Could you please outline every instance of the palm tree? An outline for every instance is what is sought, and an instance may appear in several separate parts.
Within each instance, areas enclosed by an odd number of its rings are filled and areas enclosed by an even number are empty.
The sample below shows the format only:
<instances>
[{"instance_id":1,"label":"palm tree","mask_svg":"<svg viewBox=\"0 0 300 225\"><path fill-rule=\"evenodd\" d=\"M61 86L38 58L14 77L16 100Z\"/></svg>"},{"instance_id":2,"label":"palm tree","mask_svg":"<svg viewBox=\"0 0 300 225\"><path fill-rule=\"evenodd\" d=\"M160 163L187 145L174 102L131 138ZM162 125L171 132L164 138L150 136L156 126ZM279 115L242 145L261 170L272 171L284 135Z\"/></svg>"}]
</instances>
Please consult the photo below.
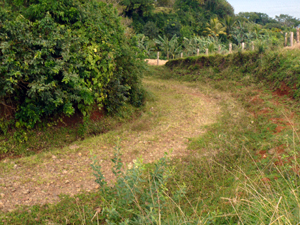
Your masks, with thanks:
<instances>
[{"instance_id":1,"label":"palm tree","mask_svg":"<svg viewBox=\"0 0 300 225\"><path fill-rule=\"evenodd\" d=\"M231 37L231 32L233 28L234 24L235 26L236 21L234 21L234 18L228 15L223 19L222 23L225 28L225 32L227 33L228 37Z\"/></svg>"},{"instance_id":2,"label":"palm tree","mask_svg":"<svg viewBox=\"0 0 300 225\"><path fill-rule=\"evenodd\" d=\"M217 37L222 34L225 34L226 36L225 27L218 21L220 20L216 17L217 18L212 18L209 23L206 24L207 28L206 26L205 33L208 33L209 36Z\"/></svg>"}]
</instances>

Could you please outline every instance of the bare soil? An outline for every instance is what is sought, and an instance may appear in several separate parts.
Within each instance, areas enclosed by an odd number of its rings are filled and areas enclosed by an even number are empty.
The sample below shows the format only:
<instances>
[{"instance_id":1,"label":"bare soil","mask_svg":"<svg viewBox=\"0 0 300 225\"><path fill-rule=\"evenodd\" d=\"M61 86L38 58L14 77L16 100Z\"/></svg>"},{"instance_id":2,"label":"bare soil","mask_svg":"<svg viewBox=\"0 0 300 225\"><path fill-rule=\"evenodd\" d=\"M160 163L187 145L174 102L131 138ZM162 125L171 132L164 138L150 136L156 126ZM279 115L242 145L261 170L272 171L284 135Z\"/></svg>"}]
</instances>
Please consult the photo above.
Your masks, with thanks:
<instances>
[{"instance_id":1,"label":"bare soil","mask_svg":"<svg viewBox=\"0 0 300 225\"><path fill-rule=\"evenodd\" d=\"M154 65L157 66L157 59L146 59L145 61L150 65ZM159 66L164 65L169 61L167 60L159 60Z\"/></svg>"},{"instance_id":2,"label":"bare soil","mask_svg":"<svg viewBox=\"0 0 300 225\"><path fill-rule=\"evenodd\" d=\"M165 152L170 152L170 156L180 158L190 153L187 147L190 138L202 135L205 131L204 126L215 122L220 112L217 100L205 95L195 87L190 87L186 84L174 81L156 80L148 78L143 81L145 85L155 96L155 102L147 102L146 106L149 110L144 113L137 120L121 126L115 130L83 141L79 141L61 150L20 159L6 159L0 163L0 210L5 211L14 211L18 205L30 205L54 203L60 200L59 195L64 194L73 196L83 191L95 191L99 186L95 181L91 167L92 158L96 157L101 164L104 175L109 182L115 180L111 171L112 164L111 160L116 140L120 138L120 146L122 151L124 163L131 164L138 158L143 158L145 164L159 159L164 156Z\"/></svg>"},{"instance_id":3,"label":"bare soil","mask_svg":"<svg viewBox=\"0 0 300 225\"><path fill-rule=\"evenodd\" d=\"M294 43L293 47L289 46L285 47L285 49L290 49L288 50L295 49L300 49L300 43Z\"/></svg>"}]
</instances>

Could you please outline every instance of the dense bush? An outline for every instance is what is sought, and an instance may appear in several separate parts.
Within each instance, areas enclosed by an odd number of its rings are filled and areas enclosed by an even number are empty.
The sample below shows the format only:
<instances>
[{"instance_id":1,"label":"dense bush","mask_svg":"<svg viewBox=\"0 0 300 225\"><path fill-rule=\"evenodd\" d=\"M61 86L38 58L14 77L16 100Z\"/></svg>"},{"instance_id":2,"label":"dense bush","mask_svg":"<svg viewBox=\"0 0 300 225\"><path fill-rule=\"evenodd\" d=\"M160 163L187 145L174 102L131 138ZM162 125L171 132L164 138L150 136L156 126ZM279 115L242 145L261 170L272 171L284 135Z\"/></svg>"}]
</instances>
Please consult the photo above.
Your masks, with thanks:
<instances>
[{"instance_id":1,"label":"dense bush","mask_svg":"<svg viewBox=\"0 0 300 225\"><path fill-rule=\"evenodd\" d=\"M90 108L96 104L100 107L104 106L108 110L115 110L126 102L139 106L143 100L143 93L140 81L140 75L143 64L136 56L134 47L127 47L135 44L125 39L123 29L116 11L113 7L102 2L94 1L82 2L74 0L51 1L47 0L25 1L18 0L6 3L5 7L0 9L0 89L0 104L4 107L13 109L15 117L17 121L16 125L31 128L39 121L46 117L64 114L68 116L73 114L77 108L86 116Z\"/></svg>"}]
</instances>

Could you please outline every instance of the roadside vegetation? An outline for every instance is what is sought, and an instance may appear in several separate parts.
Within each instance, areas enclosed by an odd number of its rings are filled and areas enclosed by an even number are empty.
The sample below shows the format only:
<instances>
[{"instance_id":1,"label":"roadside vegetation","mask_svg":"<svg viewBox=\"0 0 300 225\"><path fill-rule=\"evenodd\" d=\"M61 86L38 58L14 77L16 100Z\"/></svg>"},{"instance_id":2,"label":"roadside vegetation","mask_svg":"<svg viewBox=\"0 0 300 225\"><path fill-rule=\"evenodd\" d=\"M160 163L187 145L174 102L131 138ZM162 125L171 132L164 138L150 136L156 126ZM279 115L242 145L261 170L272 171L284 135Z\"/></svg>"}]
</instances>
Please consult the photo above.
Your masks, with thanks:
<instances>
[{"instance_id":1,"label":"roadside vegetation","mask_svg":"<svg viewBox=\"0 0 300 225\"><path fill-rule=\"evenodd\" d=\"M104 114L115 114L121 109L125 113L124 106L130 111L143 105L145 94L141 84L141 75L146 66L134 50L136 45L134 39L129 39L124 36L124 29L121 25L116 9L102 2L94 1L83 2L67 0L54 2L45 0L41 0L30 4L25 1L5 1L4 7L0 7L0 58L1 62L0 67L1 76L0 83L0 154L13 155L28 155L46 148L50 145L59 146L63 142L69 143L89 133L85 131L90 121L96 120ZM64 126L69 120L69 125L80 124L76 129L71 130L51 128L57 126ZM90 133L100 133L107 128L100 128L101 124ZM57 139L58 135L66 136L69 131L69 138ZM40 140L47 139L55 133L55 138L45 142ZM32 144L19 146L27 142Z\"/></svg>"},{"instance_id":2,"label":"roadside vegetation","mask_svg":"<svg viewBox=\"0 0 300 225\"><path fill-rule=\"evenodd\" d=\"M299 104L292 88L286 89L288 82L284 87L273 85L268 78L269 70L265 61L257 71L263 70L266 80L256 77L255 70L246 74L243 65L225 64L217 70L219 57L193 57L169 62L165 67L152 68L146 79L161 79L160 84L169 80L184 81L186 85L197 89L211 99L216 99L221 109L217 123L205 126L206 132L200 136L189 138L187 155L176 158L166 156L160 160L149 164L144 164L138 159L130 165L124 165L121 160L120 146L116 143L113 158L113 172L116 178L114 186L109 185L110 181L105 179L101 165L96 160L93 164L96 180L100 185L99 191L91 194L85 193L75 197L61 196L61 201L55 205L24 207L14 212L2 214L2 223L7 224L20 224L26 221L33 224L48 223L87 224L257 224L295 224L299 219L299 149ZM298 51L276 53L281 61L287 62L299 56ZM263 56L251 61L247 58L245 67L251 68L250 63L272 59L273 52L265 52ZM297 72L290 63L282 73L290 74L290 82ZM230 57L250 57L249 54L237 54ZM195 69L195 65L203 64L201 68Z\"/></svg>"},{"instance_id":3,"label":"roadside vegetation","mask_svg":"<svg viewBox=\"0 0 300 225\"><path fill-rule=\"evenodd\" d=\"M191 0L179 1L181 0L169 1L162 0L154 1L125 0L120 2L120 5L126 8L120 8L120 12L125 18L130 29L126 30L131 34L135 35L138 41L138 46L143 52L146 57L154 59L158 50L162 59L168 59L179 58L181 53L185 56L189 56L196 55L198 48L202 54L208 49L210 53L214 53L225 54L229 52L229 45L232 44L232 51L237 51L242 48L244 42L246 50L252 50L252 43L257 48L262 45L266 48L280 48L284 46L284 41L285 33L293 32L296 39L296 28L300 23L300 19L287 15L281 14L273 18L264 13L252 12L239 13L235 15L232 6L225 0L209 0L197 1ZM138 3L139 7L133 7ZM130 13L127 12L130 7Z\"/></svg>"},{"instance_id":4,"label":"roadside vegetation","mask_svg":"<svg viewBox=\"0 0 300 225\"><path fill-rule=\"evenodd\" d=\"M262 13L241 13L235 16L232 6L225 0L183 1L147 1L128 0L104 2L94 0L88 1L64 0L60 1L40 0L35 1L7 0L0 4L0 207L0 224L279 224L296 224L300 222L299 178L300 174L299 155L300 146L299 91L300 55L299 50L282 50L284 33L300 24L299 20L283 14L273 19ZM195 54L198 48L202 54L207 48L211 52L221 49L221 54L200 55L171 60L164 66L153 67L145 65L144 58L153 58L156 51L161 51L163 57L171 59L181 52L186 56ZM251 42L255 43L256 51L241 51L242 41L249 47ZM233 43L235 53L227 55L228 43ZM56 192L55 196L50 191Z\"/></svg>"}]
</instances>

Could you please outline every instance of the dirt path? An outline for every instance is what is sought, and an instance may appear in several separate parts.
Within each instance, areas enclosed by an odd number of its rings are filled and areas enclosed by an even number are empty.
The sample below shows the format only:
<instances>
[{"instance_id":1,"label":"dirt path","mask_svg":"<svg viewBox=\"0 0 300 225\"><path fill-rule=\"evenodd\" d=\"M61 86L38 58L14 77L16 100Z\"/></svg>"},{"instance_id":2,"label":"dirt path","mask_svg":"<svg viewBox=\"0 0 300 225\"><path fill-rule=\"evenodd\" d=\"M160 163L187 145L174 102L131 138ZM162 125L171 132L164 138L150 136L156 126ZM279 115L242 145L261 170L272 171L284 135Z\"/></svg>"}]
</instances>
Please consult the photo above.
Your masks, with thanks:
<instances>
[{"instance_id":1,"label":"dirt path","mask_svg":"<svg viewBox=\"0 0 300 225\"><path fill-rule=\"evenodd\" d=\"M96 156L101 163L105 177L109 180L113 179L110 160L113 155L113 147L117 139L120 138L120 145L122 150L124 162L131 163L135 159L139 157L143 158L145 163L151 162L163 157L164 153L172 151L171 156L176 157L180 157L190 152L187 149L187 143L189 138L203 134L204 130L203 126L215 122L220 111L216 100L211 99L203 94L197 89L182 83L171 81L156 80L148 78L144 82L146 87L154 94L155 101L147 102L146 106L148 109L140 118L133 122L125 124L116 130L76 143L62 150L52 151L52 153L47 153L17 160L6 160L0 171L0 207L2 211L11 211L15 209L17 205L30 205L52 203L59 201L59 194L65 194L74 195L82 191L94 191L98 186L94 181L94 177L90 165L92 161L91 156Z\"/></svg>"},{"instance_id":2,"label":"dirt path","mask_svg":"<svg viewBox=\"0 0 300 225\"><path fill-rule=\"evenodd\" d=\"M296 43L298 42L294 43L293 47L289 46L288 46L283 49L291 50L296 49L300 49L300 43Z\"/></svg>"},{"instance_id":3,"label":"dirt path","mask_svg":"<svg viewBox=\"0 0 300 225\"><path fill-rule=\"evenodd\" d=\"M146 59L145 61L150 65L158 66L157 65L157 59ZM167 60L159 60L159 66L164 65L169 61Z\"/></svg>"}]
</instances>

